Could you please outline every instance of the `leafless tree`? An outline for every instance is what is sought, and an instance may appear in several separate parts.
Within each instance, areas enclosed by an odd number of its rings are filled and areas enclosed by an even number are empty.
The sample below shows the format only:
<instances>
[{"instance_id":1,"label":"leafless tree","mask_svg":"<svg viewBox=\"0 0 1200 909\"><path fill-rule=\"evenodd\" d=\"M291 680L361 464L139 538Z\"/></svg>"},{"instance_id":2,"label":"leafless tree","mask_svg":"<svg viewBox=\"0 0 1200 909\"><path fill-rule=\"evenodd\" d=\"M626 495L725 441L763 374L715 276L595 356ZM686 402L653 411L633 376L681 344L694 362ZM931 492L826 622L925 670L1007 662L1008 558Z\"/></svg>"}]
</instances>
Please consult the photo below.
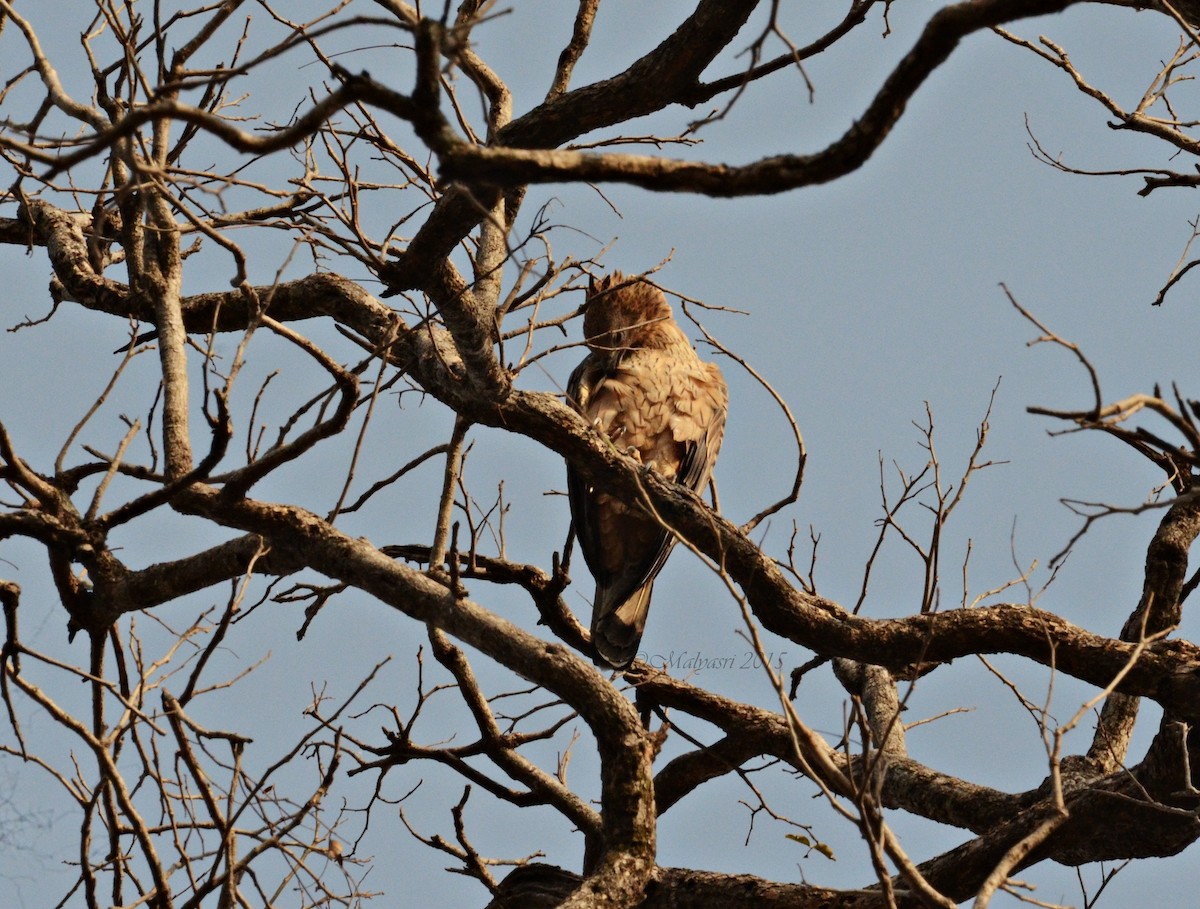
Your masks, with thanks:
<instances>
[{"instance_id":1,"label":"leafless tree","mask_svg":"<svg viewBox=\"0 0 1200 909\"><path fill-rule=\"evenodd\" d=\"M895 479L885 470L879 542L912 547L924 571L910 616L874 619L818 593L799 533L783 553L764 551L752 531L797 500L806 456L798 429L787 495L740 525L599 437L543 379L542 366L577 360L581 292L602 261L555 253L549 216L519 217L531 183L631 183L653 192L757 196L826 183L859 169L886 139L921 86L968 35L992 29L1036 54L1102 105L1116 127L1151 134L1190 160L1200 153L1194 120L1173 97L1200 52L1193 3L1114 2L1176 21L1181 42L1139 104L1127 110L1080 72L1062 47L1005 30L1023 18L1094 5L1078 0L965 0L939 7L846 133L823 149L727 165L705 160L689 147L706 122L724 117L765 79L805 77L805 62L849 41L876 42L890 30L891 0L848 0L807 18L777 0L697 0L651 51L609 79L574 85L601 2L578 0L569 34L528 25L531 51L551 48L543 98L518 117L510 89L472 40L507 10L491 2L274 4L258 0L183 5L99 0L78 26L56 7L0 0L0 151L9 172L0 197L0 239L13 257L33 252L52 268L48 317L4 313L30 346L59 322L99 313L129 327L126 345L71 365L93 402L79 415L40 400L58 454L44 460L0 424L1 538L31 574L41 553L73 645L30 647L18 621L33 607L14 581L0 581L6 628L0 689L8 718L0 753L31 766L73 806L73 885L45 904L101 906L356 905L375 893L370 868L397 824L486 888L495 906L951 906L969 898L982 907L1024 867L1173 856L1196 839L1200 649L1172 635L1191 589L1186 556L1200 528L1198 405L1174 388L1107 402L1088 359L1014 300L1044 341L1067 347L1090 373L1096 397L1073 411L1043 411L1066 426L1112 434L1162 469L1161 521L1147 548L1144 590L1123 628L1082 628L1001 589L946 608L943 529L973 476L987 467L985 418L969 461L952 475L935 450L932 416L921 425L927 462ZM490 427L515 435L524 451L545 451L657 517L721 579L763 671L763 697L748 701L642 660L612 679L593 666L590 639L563 596L575 572L564 504L554 547L533 564L509 557L504 486L484 494L467 479L475 430ZM1049 771L1039 788L1009 795L916 761L905 748L904 700L955 658L1009 654L1093 686L1094 700L1056 724L1014 683L1013 690L1039 719ZM657 863L658 817L722 776L740 779L750 815L780 822L801 850L830 848L758 775L799 778L862 836L862 888L845 890ZM384 664L357 666L357 682L338 692L322 687L328 668L305 663L307 636L338 640L347 601L394 615L396 659L416 660L416 692L376 685ZM311 694L304 729L282 744L245 719L241 707L262 698L243 630L266 613L302 640L285 659ZM486 804L552 815L579 840L579 865L560 869L529 855L484 856L472 842L471 821ZM830 664L849 705L841 736L817 733L797 695L804 676ZM965 832L961 846L931 857L898 836L884 811L914 814ZM436 793L453 823L454 840L426 831L403 801L425 778L459 782ZM680 104L697 114L676 136L638 136L631 122ZM1144 170L1145 191L1198 184L1194 167ZM1141 699L1163 709L1147 748L1129 750ZM363 515L394 519L400 539L368 539L355 532ZM816 655L786 664L768 652L767 634ZM568 778L570 759L594 746L599 758L589 779ZM1063 736L1089 722L1095 727L1087 753L1067 753ZM1079 506L1087 526L1112 508ZM1195 264L1184 255L1164 294Z\"/></svg>"}]
</instances>

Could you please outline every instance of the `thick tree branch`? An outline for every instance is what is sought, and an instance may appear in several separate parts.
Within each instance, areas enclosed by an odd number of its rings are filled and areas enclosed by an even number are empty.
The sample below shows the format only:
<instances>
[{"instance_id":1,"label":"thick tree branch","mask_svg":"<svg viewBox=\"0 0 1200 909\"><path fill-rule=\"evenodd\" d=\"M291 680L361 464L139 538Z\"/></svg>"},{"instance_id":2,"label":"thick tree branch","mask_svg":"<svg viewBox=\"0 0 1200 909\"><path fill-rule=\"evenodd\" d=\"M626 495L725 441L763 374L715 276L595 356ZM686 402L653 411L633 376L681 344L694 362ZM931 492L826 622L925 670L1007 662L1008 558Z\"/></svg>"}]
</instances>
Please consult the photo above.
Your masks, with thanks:
<instances>
[{"instance_id":1,"label":"thick tree branch","mask_svg":"<svg viewBox=\"0 0 1200 909\"><path fill-rule=\"evenodd\" d=\"M499 185L576 181L629 183L655 191L700 193L719 197L769 194L832 181L860 168L889 135L913 95L968 34L1017 19L1059 12L1082 0L969 0L944 7L931 17L919 39L890 75L864 113L841 138L819 153L804 155L782 154L741 166L664 159L656 157L530 149L523 143L508 143L522 148L470 146L460 142L441 154L441 173L444 179Z\"/></svg>"},{"instance_id":2,"label":"thick tree branch","mask_svg":"<svg viewBox=\"0 0 1200 909\"><path fill-rule=\"evenodd\" d=\"M690 90L713 59L729 44L758 4L758 0L701 0L692 13L666 40L619 75L554 97L496 132L492 145L519 148L552 148L594 130L653 112L679 100ZM450 186L400 257L379 275L394 291L425 287L426 277L485 216L495 205L500 195L484 185ZM448 143L435 149L439 154L457 147L457 143ZM495 182L486 178L481 184Z\"/></svg>"},{"instance_id":3,"label":"thick tree branch","mask_svg":"<svg viewBox=\"0 0 1200 909\"><path fill-rule=\"evenodd\" d=\"M653 472L638 468L596 436L574 412L549 395L515 390L502 401L482 399L445 370L455 356L437 343L438 333L404 329L392 311L348 280L331 275L316 275L274 288L269 311L278 321L324 314L385 346L399 327L401 337L388 348L401 365L413 370L427 390L471 421L525 435L574 462L588 477L600 478L632 501L650 500L658 514L708 556L725 565L749 597L756 615L769 630L824 653L900 670L948 661L967 654L1007 652L1022 655L1103 688L1126 667L1137 647L1082 630L1053 614L1021 606L965 610L902 619L872 620L853 615L838 604L792 587L777 565L732 524L714 514L697 499ZM1200 678L1193 678L1190 667L1200 660L1200 650L1182 641L1148 644L1118 690L1143 695L1192 717L1200 692ZM243 329L253 315L234 293L197 295L183 300L184 321L191 331ZM50 230L46 246L66 279L78 281L80 275L63 264L81 269L77 251L65 247L81 242L82 231L68 218L69 229ZM145 319L115 282L107 282L86 305Z\"/></svg>"},{"instance_id":4,"label":"thick tree branch","mask_svg":"<svg viewBox=\"0 0 1200 909\"><path fill-rule=\"evenodd\" d=\"M650 771L651 744L632 705L588 664L559 645L547 643L469 600L457 598L442 584L386 557L366 541L350 538L312 514L297 507L229 499L216 490L196 487L177 504L181 509L206 516L221 524L259 534L288 559L294 558L332 578L349 583L419 621L430 623L562 698L587 721L596 736L601 759L602 809L604 850L589 873L587 887L610 895L618 905L634 905L654 865L655 817Z\"/></svg>"}]
</instances>

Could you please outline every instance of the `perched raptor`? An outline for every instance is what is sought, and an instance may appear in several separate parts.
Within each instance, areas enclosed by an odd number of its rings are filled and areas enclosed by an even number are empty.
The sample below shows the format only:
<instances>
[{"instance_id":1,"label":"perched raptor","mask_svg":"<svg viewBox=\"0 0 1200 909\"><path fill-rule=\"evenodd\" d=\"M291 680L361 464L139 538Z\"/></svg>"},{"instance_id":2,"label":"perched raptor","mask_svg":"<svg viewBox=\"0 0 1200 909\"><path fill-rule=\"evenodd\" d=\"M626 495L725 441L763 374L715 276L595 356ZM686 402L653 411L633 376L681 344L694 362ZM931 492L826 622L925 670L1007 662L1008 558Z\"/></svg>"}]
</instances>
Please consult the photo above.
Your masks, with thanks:
<instances>
[{"instance_id":1,"label":"perched raptor","mask_svg":"<svg viewBox=\"0 0 1200 909\"><path fill-rule=\"evenodd\" d=\"M615 272L591 284L585 308L584 333L590 353L571 375L568 387L568 401L618 448L663 475L700 492L708 482L724 432L728 398L727 387L717 366L701 360L676 322L664 294L650 283ZM596 581L591 632L599 657L616 669L632 662L644 629L654 580L675 544L674 536L654 519L625 500L594 485L568 467L568 489L575 530L585 560Z\"/></svg>"}]
</instances>

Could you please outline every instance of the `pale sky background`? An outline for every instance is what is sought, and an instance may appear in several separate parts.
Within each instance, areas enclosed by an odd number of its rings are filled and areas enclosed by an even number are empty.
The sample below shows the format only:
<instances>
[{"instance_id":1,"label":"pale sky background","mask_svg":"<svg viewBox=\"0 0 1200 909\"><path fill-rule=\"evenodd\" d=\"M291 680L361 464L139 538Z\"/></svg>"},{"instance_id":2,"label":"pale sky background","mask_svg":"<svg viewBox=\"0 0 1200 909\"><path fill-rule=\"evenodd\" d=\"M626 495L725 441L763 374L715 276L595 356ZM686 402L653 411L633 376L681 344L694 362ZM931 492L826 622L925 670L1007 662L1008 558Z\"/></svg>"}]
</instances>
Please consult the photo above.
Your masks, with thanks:
<instances>
[{"instance_id":1,"label":"pale sky background","mask_svg":"<svg viewBox=\"0 0 1200 909\"><path fill-rule=\"evenodd\" d=\"M718 200L625 188L534 187L520 224L550 201L555 255L589 258L611 243L603 267L640 272L670 257L655 279L682 294L750 314L707 313L706 328L755 365L792 406L811 456L799 503L758 530L772 555L784 555L792 521L821 535L816 574L820 593L852 606L880 517L879 457L915 472L925 461L918 424L930 406L946 481L955 483L997 381L986 458L1006 462L977 475L949 525L943 563L943 609L959 603L966 541L971 540L969 597L1003 584L1037 559L1033 588L1079 524L1060 497L1136 506L1160 480L1149 463L1101 435L1047 436L1051 421L1025 413L1028 405L1083 409L1091 403L1086 374L1065 350L1027 344L1038 332L1011 308L999 285L1093 360L1108 402L1176 381L1185 395L1200 393L1194 341L1197 278L1184 281L1159 309L1149 305L1181 255L1198 204L1182 190L1137 197L1141 179L1066 176L1032 158L1025 122L1047 150L1078 168L1190 167L1152 140L1106 127L1106 113L1046 62L990 33L970 37L919 92L889 139L861 170L832 184L760 199ZM250 730L264 767L303 733L311 682L342 698L379 659L395 657L362 701L411 709L422 627L358 594L332 603L298 644L300 609L268 604L236 628L228 649L230 667L271 657L210 722ZM886 41L878 14L844 47L805 64L817 92L813 103L793 71L754 85L726 119L701 131L702 146L663 152L741 164L772 153L817 151L846 130L935 8L934 3L895 4ZM830 815L806 780L761 774L774 807L813 827L838 858L804 857L782 827L758 818L748 846L744 786L726 777L676 805L660 821L659 862L843 887L873 880L858 833ZM0 335L0 414L25 459L45 471L126 339L122 323L66 306L45 327ZM1013 792L1035 787L1048 771L1036 723L976 660L962 660L923 679L909 703L908 721L966 708L909 732L910 752L935 768ZM503 479L509 556L548 567L568 522L561 464L528 440L494 430L475 430L466 474L473 493L488 503ZM1090 6L1012 26L1023 37L1051 36L1093 83L1132 107L1177 45L1177 28L1160 14ZM1136 603L1154 515L1109 518L1083 539L1037 604L1095 632L1114 635ZM791 486L790 438L771 399L733 363L722 359L733 402L717 477L724 514L741 522ZM0 905L40 907L57 899L72 876L59 867L74 845L77 820L34 768L0 761L0 798L35 820L22 844L0 841ZM679 550L660 579L643 647L652 656L746 660L737 607L695 558ZM526 0L474 32L476 47L513 89L517 115L542 100L575 4ZM376 905L484 905L482 887L439 870L448 862L406 834L389 806L378 806L363 852L377 857L366 887L388 893ZM573 85L612 75L657 44L686 13L690 3L608 0ZM480 853L513 858L545 848L546 860L578 869L583 841L556 815L498 807L476 790L466 818ZM447 412L409 396L375 416L358 489L448 435ZM23 585L22 630L27 644L84 660L83 641L66 646L62 615L35 546L5 540L0 571ZM1188 857L1135 863L1114 879L1100 905L1185 905L1195 892ZM340 442L259 487L255 493L328 511L339 491L349 449ZM389 774L392 798L425 781L403 808L423 835L453 836L449 811L463 784L430 766L407 766ZM340 525L379 544L428 541L433 496L406 499L401 488ZM906 615L920 605L920 564L894 538L877 562L864 615ZM131 527L125 555L135 567L190 552L225 536L164 515ZM5 327L47 311L45 256L5 247ZM122 431L117 414L143 415L154 391L154 359L142 357L80 441L111 451ZM407 91L411 87L408 51L389 49L397 34L359 31L339 39L346 49L380 45L339 59ZM846 698L825 667L804 681L800 715L836 740ZM299 52L271 65L264 94L284 117L321 71ZM889 812L909 856L919 862L970 838L966 833ZM698 683L767 707L773 699L761 672L725 668L700 674ZM1083 904L1074 870L1043 864L1022 874L1043 901ZM251 350L242 406L262 375L279 366L299 377L308 364L265 340ZM471 596L533 630L536 615L522 598L471 583ZM524 388L560 388L580 355L573 349L521 375ZM675 108L619 130L674 135L707 109ZM1070 680L1054 679L1050 713L1063 723L1095 692ZM1036 702L1046 698L1051 673L1018 659L996 658ZM445 694L416 731L429 744L452 732L461 713ZM596 790L594 749L585 739L572 759L570 780L590 796ZM288 251L278 238L255 247L255 281L270 282ZM789 37L803 45L843 10L831 3L821 24L787 9ZM46 40L63 70L79 65L76 25ZM216 257L211 272L189 272L189 292L228 287L229 263ZM177 627L224 590L155 612ZM592 584L578 563L567 601L586 617ZM812 656L791 642L770 641L788 670ZM1140 759L1158 712L1145 707L1132 755ZM0 59L23 59L12 28L0 38ZM359 720L358 734L378 743L379 712ZM706 75L723 76L745 64L728 53ZM360 799L371 785L359 776L335 796ZM22 718L31 742L50 725L34 714ZM303 331L338 346L330 327L304 322ZM713 731L683 718L683 731L711 741ZM911 509L908 526L925 538L925 513ZM380 197L372 214L381 225L396 216ZM742 49L762 24L760 16L732 46ZM501 677L479 656L473 663L485 680ZM1196 621L1186 610L1180 636L1194 638ZM1177 96L1185 111L1196 90L1183 84ZM1089 722L1067 747L1086 749ZM432 463L418 483L441 484ZM86 72L68 80L86 98ZM27 9L46 29L51 10ZM1082 872L1094 891L1100 871ZM1023 601L1019 588L997 601ZM334 355L357 359L343 342Z\"/></svg>"}]
</instances>

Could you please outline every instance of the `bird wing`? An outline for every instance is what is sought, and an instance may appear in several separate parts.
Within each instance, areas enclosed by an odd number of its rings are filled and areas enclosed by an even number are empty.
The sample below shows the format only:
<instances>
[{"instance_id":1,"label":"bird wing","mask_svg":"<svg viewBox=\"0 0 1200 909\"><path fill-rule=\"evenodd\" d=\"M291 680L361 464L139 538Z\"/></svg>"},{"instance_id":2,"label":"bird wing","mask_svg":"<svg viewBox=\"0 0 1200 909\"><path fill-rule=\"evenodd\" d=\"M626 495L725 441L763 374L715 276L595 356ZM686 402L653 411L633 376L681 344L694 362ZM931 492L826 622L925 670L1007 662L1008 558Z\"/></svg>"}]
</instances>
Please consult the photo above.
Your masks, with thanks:
<instances>
[{"instance_id":1,"label":"bird wing","mask_svg":"<svg viewBox=\"0 0 1200 909\"><path fill-rule=\"evenodd\" d=\"M595 578L601 566L596 555L600 550L600 541L598 537L598 523L595 519L593 497L590 484L569 462L567 466L568 497L574 528L584 559ZM591 423L588 413L592 387L595 383L599 370L594 356L589 356L571 373L567 388L568 403Z\"/></svg>"},{"instance_id":2,"label":"bird wing","mask_svg":"<svg viewBox=\"0 0 1200 909\"><path fill-rule=\"evenodd\" d=\"M621 604L655 575L665 561L670 547L664 544L671 536L635 507L591 484L576 470L568 464L568 495L577 538L585 560L597 584L596 607L606 612ZM623 452L632 448L635 457L641 457L640 437L644 435L636 406L638 395L625 368L614 369L608 356L588 356L572 374L567 389L570 401L590 423L602 432Z\"/></svg>"},{"instance_id":3,"label":"bird wing","mask_svg":"<svg viewBox=\"0 0 1200 909\"><path fill-rule=\"evenodd\" d=\"M671 423L673 437L684 449L676 476L677 481L700 494L710 478L724 434L728 403L727 387L718 367L714 364L697 361L694 369L684 370L676 382L674 412Z\"/></svg>"}]
</instances>

